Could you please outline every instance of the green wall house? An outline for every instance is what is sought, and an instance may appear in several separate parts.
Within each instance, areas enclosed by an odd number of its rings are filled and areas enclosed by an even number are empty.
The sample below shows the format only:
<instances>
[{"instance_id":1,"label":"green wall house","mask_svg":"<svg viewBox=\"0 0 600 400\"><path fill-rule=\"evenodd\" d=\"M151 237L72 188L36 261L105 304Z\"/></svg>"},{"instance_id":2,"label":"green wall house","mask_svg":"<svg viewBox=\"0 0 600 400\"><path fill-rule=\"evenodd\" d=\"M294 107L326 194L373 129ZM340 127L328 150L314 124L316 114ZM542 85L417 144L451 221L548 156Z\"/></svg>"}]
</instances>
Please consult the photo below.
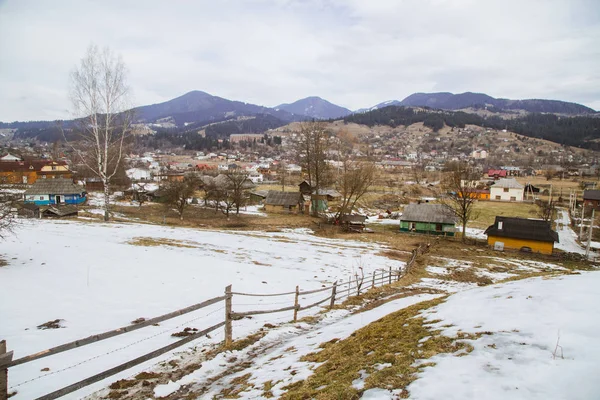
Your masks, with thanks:
<instances>
[{"instance_id":1,"label":"green wall house","mask_svg":"<svg viewBox=\"0 0 600 400\"><path fill-rule=\"evenodd\" d=\"M456 229L456 218L452 212L447 206L440 204L423 203L421 204L410 204L406 206L402 215L400 223L400 231L427 234L449 236L454 236Z\"/></svg>"}]
</instances>

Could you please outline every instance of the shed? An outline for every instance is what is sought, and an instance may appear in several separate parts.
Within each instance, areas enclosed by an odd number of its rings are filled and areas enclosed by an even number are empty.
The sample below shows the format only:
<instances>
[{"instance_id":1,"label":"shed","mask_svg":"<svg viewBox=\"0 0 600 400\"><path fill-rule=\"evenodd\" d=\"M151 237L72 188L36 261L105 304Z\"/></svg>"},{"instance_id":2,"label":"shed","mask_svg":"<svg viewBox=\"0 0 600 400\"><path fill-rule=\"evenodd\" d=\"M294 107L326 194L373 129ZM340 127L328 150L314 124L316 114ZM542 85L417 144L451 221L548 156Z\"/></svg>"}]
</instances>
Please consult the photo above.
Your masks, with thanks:
<instances>
[{"instance_id":1,"label":"shed","mask_svg":"<svg viewBox=\"0 0 600 400\"><path fill-rule=\"evenodd\" d=\"M312 192L312 188L310 184L305 180L298 185L299 187L299 191L303 194L309 194Z\"/></svg>"},{"instance_id":2,"label":"shed","mask_svg":"<svg viewBox=\"0 0 600 400\"><path fill-rule=\"evenodd\" d=\"M22 217L27 218L39 218L40 216L40 209L38 205L31 203L25 203L17 206L17 214Z\"/></svg>"},{"instance_id":3,"label":"shed","mask_svg":"<svg viewBox=\"0 0 600 400\"><path fill-rule=\"evenodd\" d=\"M554 243L559 241L558 234L552 230L550 222L537 219L529 219L510 217L496 216L494 224L488 227L485 232L488 237L488 244L496 248L530 251L545 254L552 254Z\"/></svg>"},{"instance_id":4,"label":"shed","mask_svg":"<svg viewBox=\"0 0 600 400\"><path fill-rule=\"evenodd\" d=\"M599 210L600 208L600 190L585 190L583 194L584 206L587 207L591 207L595 209L595 210Z\"/></svg>"},{"instance_id":5,"label":"shed","mask_svg":"<svg viewBox=\"0 0 600 400\"><path fill-rule=\"evenodd\" d=\"M339 220L339 224L346 230L352 232L361 232L365 229L365 224L366 216L362 215L355 214L353 215L342 215Z\"/></svg>"},{"instance_id":6,"label":"shed","mask_svg":"<svg viewBox=\"0 0 600 400\"><path fill-rule=\"evenodd\" d=\"M449 236L454 236L456 230L455 226L457 219L451 209L447 206L442 204L423 203L421 204L410 204L406 206L402 215L400 223L400 231Z\"/></svg>"},{"instance_id":7,"label":"shed","mask_svg":"<svg viewBox=\"0 0 600 400\"><path fill-rule=\"evenodd\" d=\"M73 205L52 205L43 211L41 215L46 218L59 218L77 216L78 214L78 210L77 206Z\"/></svg>"},{"instance_id":8,"label":"shed","mask_svg":"<svg viewBox=\"0 0 600 400\"><path fill-rule=\"evenodd\" d=\"M296 213L304 211L302 194L299 192L283 192L270 190L265 199L265 211L270 212L275 212Z\"/></svg>"},{"instance_id":9,"label":"shed","mask_svg":"<svg viewBox=\"0 0 600 400\"><path fill-rule=\"evenodd\" d=\"M86 201L86 190L81 186L74 184L71 180L59 178L60 179L40 180L36 181L24 194L24 202L39 205L66 204L80 204Z\"/></svg>"}]
</instances>

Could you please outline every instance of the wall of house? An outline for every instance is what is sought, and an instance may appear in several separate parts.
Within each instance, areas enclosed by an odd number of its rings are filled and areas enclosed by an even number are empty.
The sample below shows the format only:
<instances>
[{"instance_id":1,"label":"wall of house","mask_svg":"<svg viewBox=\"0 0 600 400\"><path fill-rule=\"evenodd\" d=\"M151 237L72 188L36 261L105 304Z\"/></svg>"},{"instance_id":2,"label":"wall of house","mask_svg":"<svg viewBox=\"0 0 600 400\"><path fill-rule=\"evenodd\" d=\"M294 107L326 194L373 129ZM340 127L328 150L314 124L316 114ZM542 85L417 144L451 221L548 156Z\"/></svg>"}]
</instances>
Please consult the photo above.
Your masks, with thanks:
<instances>
[{"instance_id":1,"label":"wall of house","mask_svg":"<svg viewBox=\"0 0 600 400\"><path fill-rule=\"evenodd\" d=\"M442 230L440 231L436 230L437 224L433 223L414 222L415 226L415 230L410 229L413 222L409 221L400 221L400 231L406 232L410 232L410 231L418 233L449 236L455 236L455 226L451 224L442 224Z\"/></svg>"},{"instance_id":2,"label":"wall of house","mask_svg":"<svg viewBox=\"0 0 600 400\"><path fill-rule=\"evenodd\" d=\"M274 205L265 205L263 209L267 212L280 213L298 213L298 206L293 206L289 207Z\"/></svg>"},{"instance_id":3,"label":"wall of house","mask_svg":"<svg viewBox=\"0 0 600 400\"><path fill-rule=\"evenodd\" d=\"M24 200L25 203L32 203L40 206L47 205L51 205L56 204L56 195L25 195ZM84 203L87 197L76 194L71 194L69 195L61 195L63 199L61 204L71 204L76 205Z\"/></svg>"},{"instance_id":4,"label":"wall of house","mask_svg":"<svg viewBox=\"0 0 600 400\"><path fill-rule=\"evenodd\" d=\"M523 247L527 247L531 248L533 252L545 254L552 254L553 250L554 243L550 242L543 242L530 240L509 238L504 237L488 236L488 245L493 247L496 242L500 242L504 243L504 248L511 250L519 250Z\"/></svg>"},{"instance_id":5,"label":"wall of house","mask_svg":"<svg viewBox=\"0 0 600 400\"><path fill-rule=\"evenodd\" d=\"M492 186L490 190L490 200L508 201L512 201L523 202L523 197L524 191L523 189L509 188L507 193L504 190L504 188L496 188ZM514 196L515 200L511 200Z\"/></svg>"},{"instance_id":6,"label":"wall of house","mask_svg":"<svg viewBox=\"0 0 600 400\"><path fill-rule=\"evenodd\" d=\"M29 171L7 172L0 172L0 183L13 184L24 184L22 183L31 184L36 181L37 177L36 171L33 170Z\"/></svg>"}]
</instances>

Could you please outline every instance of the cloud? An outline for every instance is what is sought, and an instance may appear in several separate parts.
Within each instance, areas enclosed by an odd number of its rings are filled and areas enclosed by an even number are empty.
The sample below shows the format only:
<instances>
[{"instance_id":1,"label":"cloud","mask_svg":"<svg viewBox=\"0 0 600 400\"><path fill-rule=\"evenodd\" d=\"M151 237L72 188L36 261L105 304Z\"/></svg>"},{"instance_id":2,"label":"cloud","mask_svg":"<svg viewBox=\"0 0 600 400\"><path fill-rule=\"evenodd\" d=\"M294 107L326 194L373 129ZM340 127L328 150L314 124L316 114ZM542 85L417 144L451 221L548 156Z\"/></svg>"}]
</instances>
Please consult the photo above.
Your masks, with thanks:
<instances>
[{"instance_id":1,"label":"cloud","mask_svg":"<svg viewBox=\"0 0 600 400\"><path fill-rule=\"evenodd\" d=\"M600 4L593 0L519 0L492 1L460 0L305 0L278 0L167 2L157 0L139 1L51 1L8 0L0 3L0 121L68 118L68 76L91 42L111 48L122 55L128 67L136 105L165 101L196 88L226 98L271 106L312 95L318 95L340 105L353 109L370 106L388 99L401 99L416 91L484 92L496 97L521 98L550 98L584 103L597 109L600 103L600 50Z\"/></svg>"}]
</instances>

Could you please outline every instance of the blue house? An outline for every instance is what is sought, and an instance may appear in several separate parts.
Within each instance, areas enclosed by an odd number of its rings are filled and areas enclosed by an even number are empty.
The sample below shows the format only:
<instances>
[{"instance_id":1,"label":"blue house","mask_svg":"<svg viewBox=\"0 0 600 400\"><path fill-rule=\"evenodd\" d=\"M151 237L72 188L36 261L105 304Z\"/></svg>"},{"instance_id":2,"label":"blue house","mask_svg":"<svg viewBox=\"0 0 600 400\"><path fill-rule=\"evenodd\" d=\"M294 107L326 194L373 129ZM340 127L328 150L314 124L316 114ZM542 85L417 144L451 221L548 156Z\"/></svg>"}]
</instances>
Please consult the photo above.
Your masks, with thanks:
<instances>
[{"instance_id":1,"label":"blue house","mask_svg":"<svg viewBox=\"0 0 600 400\"><path fill-rule=\"evenodd\" d=\"M86 199L86 193L84 187L74 184L71 180L59 178L57 179L38 179L24 194L24 203L32 203L38 205L71 204L82 204Z\"/></svg>"}]
</instances>

